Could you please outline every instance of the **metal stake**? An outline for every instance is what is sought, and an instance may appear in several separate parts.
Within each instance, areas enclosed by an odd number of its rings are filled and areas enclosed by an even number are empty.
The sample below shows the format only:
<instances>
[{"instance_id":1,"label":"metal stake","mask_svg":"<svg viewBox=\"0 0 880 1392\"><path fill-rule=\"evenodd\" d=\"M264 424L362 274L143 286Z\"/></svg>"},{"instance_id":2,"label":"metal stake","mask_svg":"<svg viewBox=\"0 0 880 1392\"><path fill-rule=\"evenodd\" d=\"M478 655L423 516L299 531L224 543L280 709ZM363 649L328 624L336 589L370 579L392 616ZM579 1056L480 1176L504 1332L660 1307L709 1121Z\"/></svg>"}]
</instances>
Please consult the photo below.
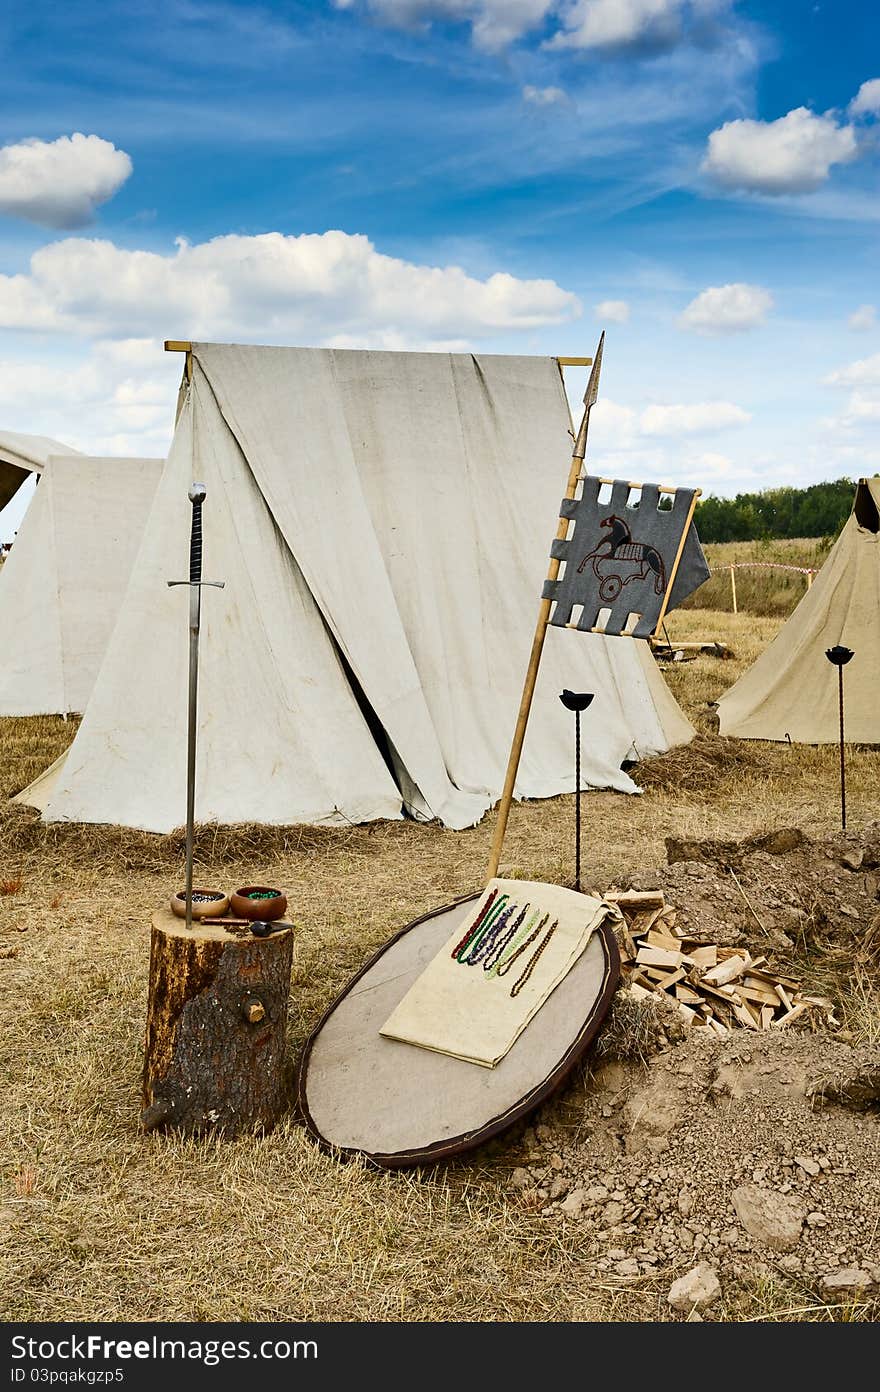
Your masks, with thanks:
<instances>
[{"instance_id":1,"label":"metal stake","mask_svg":"<svg viewBox=\"0 0 880 1392\"><path fill-rule=\"evenodd\" d=\"M580 764L580 719L581 713L579 709L575 712L575 757L576 779L576 847L575 870L575 888L579 893L581 886L581 787Z\"/></svg>"},{"instance_id":2,"label":"metal stake","mask_svg":"<svg viewBox=\"0 0 880 1392\"><path fill-rule=\"evenodd\" d=\"M838 669L839 724L840 758L841 797L841 816L842 830L846 829L846 808L844 718L843 669L842 665Z\"/></svg>"},{"instance_id":3,"label":"metal stake","mask_svg":"<svg viewBox=\"0 0 880 1392\"><path fill-rule=\"evenodd\" d=\"M575 814L575 881L574 888L578 893L581 889L581 753L580 718L581 712L589 706L593 699L593 694L585 693L575 693L566 689L559 695L564 707L575 712L575 773L576 791Z\"/></svg>"},{"instance_id":4,"label":"metal stake","mask_svg":"<svg viewBox=\"0 0 880 1392\"><path fill-rule=\"evenodd\" d=\"M843 668L854 656L854 651L840 645L827 649L825 654L828 659L838 670L839 733L840 759L841 819L842 830L846 830L845 748L844 739L844 695Z\"/></svg>"},{"instance_id":5,"label":"metal stake","mask_svg":"<svg viewBox=\"0 0 880 1392\"><path fill-rule=\"evenodd\" d=\"M202 522L201 513L206 491L204 484L194 483L187 494L193 508L192 515L190 553L190 575L188 581L167 581L168 586L190 585L189 633L188 735L187 754L186 870L185 891L186 912L185 923L187 930L192 928L192 882L195 803L198 667L201 596L200 591L203 585L222 588L226 582L206 582L201 579L202 561Z\"/></svg>"}]
</instances>

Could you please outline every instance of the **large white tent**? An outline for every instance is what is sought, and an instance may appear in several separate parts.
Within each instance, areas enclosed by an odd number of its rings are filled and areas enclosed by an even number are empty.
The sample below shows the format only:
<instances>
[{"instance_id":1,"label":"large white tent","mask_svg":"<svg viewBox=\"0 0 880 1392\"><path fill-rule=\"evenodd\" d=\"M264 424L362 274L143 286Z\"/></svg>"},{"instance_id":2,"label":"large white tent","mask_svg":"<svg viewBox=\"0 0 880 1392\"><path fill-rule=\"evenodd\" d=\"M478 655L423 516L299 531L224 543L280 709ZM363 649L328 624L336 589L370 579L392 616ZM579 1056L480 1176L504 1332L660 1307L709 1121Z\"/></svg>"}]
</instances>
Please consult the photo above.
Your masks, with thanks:
<instances>
[{"instance_id":1,"label":"large white tent","mask_svg":"<svg viewBox=\"0 0 880 1392\"><path fill-rule=\"evenodd\" d=\"M16 541L0 573L0 716L79 712L85 709L118 613L163 464L155 459L97 458L72 454L47 457L42 477L20 527Z\"/></svg>"},{"instance_id":2,"label":"large white tent","mask_svg":"<svg viewBox=\"0 0 880 1392\"><path fill-rule=\"evenodd\" d=\"M0 431L0 510L3 509L30 475L42 473L50 456L77 454L71 447L47 437L4 431Z\"/></svg>"},{"instance_id":3,"label":"large white tent","mask_svg":"<svg viewBox=\"0 0 880 1392\"><path fill-rule=\"evenodd\" d=\"M203 590L196 817L226 823L356 822L408 812L458 828L475 823L500 794L541 588L571 453L570 418L558 363L548 358L286 349L193 344L191 385L183 395L175 436L113 637L78 735L64 759L21 796L43 809L44 818L118 823L162 832L182 824L185 801L187 614L185 591L165 586L186 573L190 517L187 490L194 477L205 483L205 578L225 580L225 590ZM574 788L572 718L557 699L564 686L596 693L585 727L585 780L593 785L635 791L621 764L688 740L693 734L642 641L550 631L515 792L521 797L543 797Z\"/></svg>"},{"instance_id":4,"label":"large white tent","mask_svg":"<svg viewBox=\"0 0 880 1392\"><path fill-rule=\"evenodd\" d=\"M845 735L849 741L880 744L880 477L859 480L852 513L815 580L773 642L718 702L720 733L737 737L813 744L837 742L839 735L838 683L836 671L824 654L837 644L851 649L855 655L845 669L846 712Z\"/></svg>"}]
</instances>

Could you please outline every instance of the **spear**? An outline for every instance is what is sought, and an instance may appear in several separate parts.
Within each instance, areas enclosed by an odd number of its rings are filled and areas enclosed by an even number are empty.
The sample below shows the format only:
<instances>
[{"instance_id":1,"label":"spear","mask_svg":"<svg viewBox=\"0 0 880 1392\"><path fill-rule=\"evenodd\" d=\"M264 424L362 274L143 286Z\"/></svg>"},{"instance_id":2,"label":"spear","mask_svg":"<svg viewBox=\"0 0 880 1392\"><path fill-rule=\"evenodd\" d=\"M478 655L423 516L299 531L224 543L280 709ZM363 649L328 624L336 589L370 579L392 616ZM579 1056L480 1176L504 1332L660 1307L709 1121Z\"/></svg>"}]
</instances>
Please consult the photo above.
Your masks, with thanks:
<instances>
[{"instance_id":1,"label":"spear","mask_svg":"<svg viewBox=\"0 0 880 1392\"><path fill-rule=\"evenodd\" d=\"M497 875L518 768L551 609L551 600L541 599L539 612L507 768L489 860L488 879ZM584 409L571 460L565 496L569 500L574 499L585 459L590 413L597 400L604 342L604 330L596 351L583 401ZM547 577L548 581L555 581L559 575L560 560L551 556ZM566 518L560 518L555 539L566 540L569 524Z\"/></svg>"},{"instance_id":2,"label":"spear","mask_svg":"<svg viewBox=\"0 0 880 1392\"><path fill-rule=\"evenodd\" d=\"M202 508L206 495L205 484L194 482L187 495L192 506L189 579L185 581L167 581L168 586L186 585L190 587L189 624L189 665L187 779L185 917L186 929L192 928L192 883L195 795L198 673L201 600L200 590L203 585L224 588L225 581L202 581Z\"/></svg>"}]
</instances>

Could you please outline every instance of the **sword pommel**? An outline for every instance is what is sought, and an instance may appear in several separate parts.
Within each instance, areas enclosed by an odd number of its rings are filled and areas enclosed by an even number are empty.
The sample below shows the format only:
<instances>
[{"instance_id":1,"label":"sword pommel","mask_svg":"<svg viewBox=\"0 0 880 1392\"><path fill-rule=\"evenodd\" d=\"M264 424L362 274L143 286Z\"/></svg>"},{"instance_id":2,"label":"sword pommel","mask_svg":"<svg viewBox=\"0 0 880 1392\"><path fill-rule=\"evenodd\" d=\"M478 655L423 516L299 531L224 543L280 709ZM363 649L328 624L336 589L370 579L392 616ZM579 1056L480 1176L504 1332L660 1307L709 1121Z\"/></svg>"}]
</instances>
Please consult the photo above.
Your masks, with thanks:
<instances>
[{"instance_id":1,"label":"sword pommel","mask_svg":"<svg viewBox=\"0 0 880 1392\"><path fill-rule=\"evenodd\" d=\"M199 482L194 482L188 492L188 497L192 504L200 504L205 500L206 494L206 488L204 484Z\"/></svg>"}]
</instances>

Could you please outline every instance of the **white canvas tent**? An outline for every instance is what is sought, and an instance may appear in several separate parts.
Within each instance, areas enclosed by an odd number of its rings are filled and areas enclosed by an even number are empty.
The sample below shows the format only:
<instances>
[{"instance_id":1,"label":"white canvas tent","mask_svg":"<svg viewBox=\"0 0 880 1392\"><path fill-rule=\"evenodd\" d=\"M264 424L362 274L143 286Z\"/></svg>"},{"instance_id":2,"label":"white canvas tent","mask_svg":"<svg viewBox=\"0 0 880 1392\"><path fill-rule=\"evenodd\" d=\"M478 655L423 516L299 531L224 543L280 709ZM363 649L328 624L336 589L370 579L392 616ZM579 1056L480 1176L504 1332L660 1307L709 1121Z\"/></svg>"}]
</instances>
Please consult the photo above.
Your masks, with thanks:
<instances>
[{"instance_id":1,"label":"white canvas tent","mask_svg":"<svg viewBox=\"0 0 880 1392\"><path fill-rule=\"evenodd\" d=\"M0 510L3 509L30 475L42 473L50 456L77 454L75 450L55 440L45 437L6 431L1 431L0 436Z\"/></svg>"},{"instance_id":2,"label":"white canvas tent","mask_svg":"<svg viewBox=\"0 0 880 1392\"><path fill-rule=\"evenodd\" d=\"M458 828L475 823L500 794L538 600L571 451L570 418L557 361L546 358L284 349L195 344L175 437L120 616L81 728L65 759L21 796L42 808L45 818L117 823L163 832L182 824L185 794L187 620L185 599L165 583L186 573L190 517L187 490L194 477L205 483L205 578L225 580L225 590L203 590L197 812L199 821L275 823L361 821L409 812ZM560 632L550 633L517 785L518 796L543 797L574 788L571 718L557 698L565 686L597 693L585 731L585 779L593 785L635 791L621 763L687 741L693 734L642 642Z\"/></svg>"},{"instance_id":3,"label":"white canvas tent","mask_svg":"<svg viewBox=\"0 0 880 1392\"><path fill-rule=\"evenodd\" d=\"M771 645L718 702L721 734L747 738L815 744L837 742L839 735L837 672L825 656L826 650L839 644L852 649L855 655L845 669L846 739L855 742L880 744L880 478L860 479L851 515L814 582Z\"/></svg>"},{"instance_id":4,"label":"white canvas tent","mask_svg":"<svg viewBox=\"0 0 880 1392\"><path fill-rule=\"evenodd\" d=\"M47 457L42 478L18 531L16 542L0 574L0 717L84 711L114 625L162 466L161 460L98 458L72 454Z\"/></svg>"}]
</instances>

